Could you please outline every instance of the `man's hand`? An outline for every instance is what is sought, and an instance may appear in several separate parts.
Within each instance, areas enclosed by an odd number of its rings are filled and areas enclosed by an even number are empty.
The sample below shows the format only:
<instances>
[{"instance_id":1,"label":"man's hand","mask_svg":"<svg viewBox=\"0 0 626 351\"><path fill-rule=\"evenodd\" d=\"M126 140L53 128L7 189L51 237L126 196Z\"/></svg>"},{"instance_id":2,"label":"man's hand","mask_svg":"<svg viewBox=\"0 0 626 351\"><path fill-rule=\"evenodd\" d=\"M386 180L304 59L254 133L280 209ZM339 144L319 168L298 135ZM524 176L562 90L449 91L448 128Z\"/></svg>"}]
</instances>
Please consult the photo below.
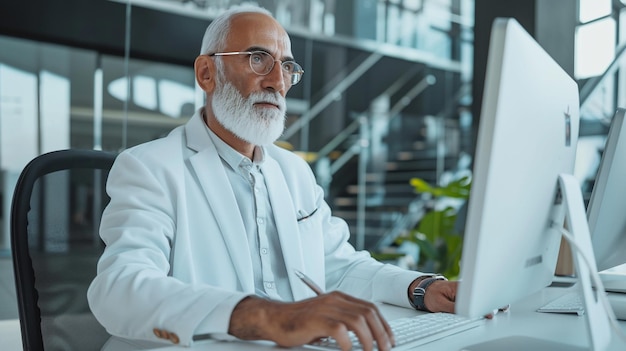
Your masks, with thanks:
<instances>
[{"instance_id":1,"label":"man's hand","mask_svg":"<svg viewBox=\"0 0 626 351\"><path fill-rule=\"evenodd\" d=\"M458 281L436 281L429 286L424 301L426 307L429 311L436 312L442 312L455 313L455 304L456 294L458 287ZM492 313L485 316L488 319L492 319L497 313L509 311L509 305L496 310Z\"/></svg>"},{"instance_id":2,"label":"man's hand","mask_svg":"<svg viewBox=\"0 0 626 351\"><path fill-rule=\"evenodd\" d=\"M458 287L458 281L449 281L439 280L434 282L429 286L425 295L424 296L424 304L429 311L436 312L442 312L455 313L455 304L456 294Z\"/></svg>"},{"instance_id":3,"label":"man's hand","mask_svg":"<svg viewBox=\"0 0 626 351\"><path fill-rule=\"evenodd\" d=\"M293 347L313 342L321 338L330 337L335 338L343 351L350 350L352 345L348 335L348 331L354 332L358 338L364 351L373 350L375 344L382 351L390 350L395 343L394 337L390 327L374 304L335 291L309 299L293 303L286 303L267 300L252 296L244 299L236 306L232 313L229 328L229 334L244 340L271 340L283 347Z\"/></svg>"},{"instance_id":4,"label":"man's hand","mask_svg":"<svg viewBox=\"0 0 626 351\"><path fill-rule=\"evenodd\" d=\"M436 312L443 312L454 313L454 302L456 299L456 292L459 286L459 282L455 281L439 280L429 285L427 292L424 296L424 304L429 311Z\"/></svg>"}]
</instances>

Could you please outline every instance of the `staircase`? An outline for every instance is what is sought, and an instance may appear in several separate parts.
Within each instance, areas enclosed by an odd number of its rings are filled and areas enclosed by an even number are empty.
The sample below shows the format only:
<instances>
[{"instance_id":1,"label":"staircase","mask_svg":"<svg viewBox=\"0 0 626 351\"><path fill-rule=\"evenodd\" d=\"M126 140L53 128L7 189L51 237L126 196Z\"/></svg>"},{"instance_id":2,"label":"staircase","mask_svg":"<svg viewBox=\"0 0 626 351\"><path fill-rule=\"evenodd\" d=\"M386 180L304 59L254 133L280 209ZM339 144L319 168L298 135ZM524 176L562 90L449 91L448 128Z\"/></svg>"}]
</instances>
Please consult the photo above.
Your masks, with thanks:
<instances>
[{"instance_id":1,"label":"staircase","mask_svg":"<svg viewBox=\"0 0 626 351\"><path fill-rule=\"evenodd\" d=\"M359 186L357 172L358 160L351 161L343 172L333 177L333 185L328 194L327 199L335 216L343 218L349 225L352 234L350 242L357 247L372 251L378 251L392 244L396 237L415 226L422 214L424 203L421 195L416 193L410 183L410 178L420 178L434 185L438 183L438 177L443 171L453 169L457 166L459 150L452 142L442 148L436 141L430 140L424 126L423 118L403 118L401 128L390 128L389 134L385 138L386 142L385 155L371 155L363 186ZM365 212L363 228L359 229L358 214L358 194L365 194ZM455 135L454 130L458 130L458 124L452 123L447 134ZM357 239L361 230L362 240ZM440 156L438 150L445 150Z\"/></svg>"}]
</instances>

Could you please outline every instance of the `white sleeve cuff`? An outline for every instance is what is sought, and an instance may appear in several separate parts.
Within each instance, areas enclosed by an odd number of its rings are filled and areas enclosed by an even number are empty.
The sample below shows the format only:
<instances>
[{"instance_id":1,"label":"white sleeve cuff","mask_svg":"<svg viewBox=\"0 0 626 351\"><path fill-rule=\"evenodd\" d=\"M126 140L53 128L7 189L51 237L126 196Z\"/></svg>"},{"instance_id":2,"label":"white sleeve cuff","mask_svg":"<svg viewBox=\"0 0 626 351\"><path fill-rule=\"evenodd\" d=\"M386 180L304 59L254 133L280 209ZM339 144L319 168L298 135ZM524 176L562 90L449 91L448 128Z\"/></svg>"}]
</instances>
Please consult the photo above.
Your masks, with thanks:
<instances>
[{"instance_id":1,"label":"white sleeve cuff","mask_svg":"<svg viewBox=\"0 0 626 351\"><path fill-rule=\"evenodd\" d=\"M387 264L382 269L378 271L373 280L373 300L387 303L402 307L413 308L409 300L408 290L411 283L417 278L425 274L420 272L407 270Z\"/></svg>"},{"instance_id":2,"label":"white sleeve cuff","mask_svg":"<svg viewBox=\"0 0 626 351\"><path fill-rule=\"evenodd\" d=\"M245 294L234 294L215 307L199 324L194 334L194 340L200 340L210 338L221 340L236 340L238 339L228 334L230 318L234 309L239 302L249 295Z\"/></svg>"}]
</instances>

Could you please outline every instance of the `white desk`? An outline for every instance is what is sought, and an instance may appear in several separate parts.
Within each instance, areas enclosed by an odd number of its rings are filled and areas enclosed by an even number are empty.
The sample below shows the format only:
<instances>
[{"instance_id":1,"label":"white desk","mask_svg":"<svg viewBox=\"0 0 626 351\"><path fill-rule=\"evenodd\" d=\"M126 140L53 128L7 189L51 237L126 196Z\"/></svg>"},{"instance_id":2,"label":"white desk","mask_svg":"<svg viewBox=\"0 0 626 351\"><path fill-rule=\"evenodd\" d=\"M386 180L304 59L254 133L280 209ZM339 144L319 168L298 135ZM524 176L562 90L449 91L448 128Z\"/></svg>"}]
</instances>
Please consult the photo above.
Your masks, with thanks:
<instances>
[{"instance_id":1,"label":"white desk","mask_svg":"<svg viewBox=\"0 0 626 351\"><path fill-rule=\"evenodd\" d=\"M498 314L493 320L487 320L484 325L416 348L418 350L430 351L453 350L463 350L473 345L488 341L506 337L523 336L561 343L564 349L588 349L588 335L586 330L584 317L570 315L535 312L535 310L564 293L567 288L548 288L524 300L512 305L510 312ZM174 346L165 346L151 350L158 351L204 350L239 351L270 349L277 350L275 346L264 343L230 342L218 342L209 341L196 343L192 348L186 348ZM412 310L384 305L380 308L388 319L392 319L417 313ZM608 351L621 351L626 350L626 344L614 334ZM538 351L539 349L526 344L519 349ZM620 321L619 325L622 331L626 334L626 321ZM515 345L508 344L506 350L515 350ZM309 348L301 347L290 350L312 350ZM557 351L553 348L548 348L552 351Z\"/></svg>"},{"instance_id":2,"label":"white desk","mask_svg":"<svg viewBox=\"0 0 626 351\"><path fill-rule=\"evenodd\" d=\"M573 315L564 315L534 312L536 309L564 293L566 288L547 288L523 301L513 304L509 312L499 314L492 320L486 321L484 325L419 347L417 350L429 351L452 350L460 350L479 343L500 338L512 336L525 336L562 343L566 346L572 346L587 349L588 343L584 317ZM197 343L191 348L167 345L151 350L158 351L198 351L210 350L231 351L276 350L277 348L266 343L228 342L219 343L211 341ZM1 320L0 325L0 337L2 350L13 351L22 350L19 320ZM410 310L382 304L381 309L385 316L390 319L413 315L418 312ZM626 350L626 344L614 335L608 351L621 351ZM621 330L626 334L626 321L619 322ZM311 350L310 348L302 347L290 350ZM539 351L540 349L525 347L525 350ZM511 350L512 345L506 349Z\"/></svg>"}]
</instances>

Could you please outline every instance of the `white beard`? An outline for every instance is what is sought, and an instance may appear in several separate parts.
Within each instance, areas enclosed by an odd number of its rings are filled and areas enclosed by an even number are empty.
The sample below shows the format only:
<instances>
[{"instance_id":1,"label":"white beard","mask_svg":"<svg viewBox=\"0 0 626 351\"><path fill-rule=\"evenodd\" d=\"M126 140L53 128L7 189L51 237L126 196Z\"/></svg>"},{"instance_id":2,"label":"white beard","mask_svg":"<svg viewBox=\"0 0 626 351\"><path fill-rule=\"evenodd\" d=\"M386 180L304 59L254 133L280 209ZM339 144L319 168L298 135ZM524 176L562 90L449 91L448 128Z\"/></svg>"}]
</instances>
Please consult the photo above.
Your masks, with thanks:
<instances>
[{"instance_id":1,"label":"white beard","mask_svg":"<svg viewBox=\"0 0 626 351\"><path fill-rule=\"evenodd\" d=\"M229 82L224 82L221 86L216 89L212 99L211 106L217 120L223 127L231 132L241 139L255 145L268 145L276 141L282 134L285 127L286 105L285 99L279 93L260 92L250 94L249 98L244 98L238 90ZM277 105L280 109L261 108L257 108L253 105L258 102L267 102Z\"/></svg>"}]
</instances>

